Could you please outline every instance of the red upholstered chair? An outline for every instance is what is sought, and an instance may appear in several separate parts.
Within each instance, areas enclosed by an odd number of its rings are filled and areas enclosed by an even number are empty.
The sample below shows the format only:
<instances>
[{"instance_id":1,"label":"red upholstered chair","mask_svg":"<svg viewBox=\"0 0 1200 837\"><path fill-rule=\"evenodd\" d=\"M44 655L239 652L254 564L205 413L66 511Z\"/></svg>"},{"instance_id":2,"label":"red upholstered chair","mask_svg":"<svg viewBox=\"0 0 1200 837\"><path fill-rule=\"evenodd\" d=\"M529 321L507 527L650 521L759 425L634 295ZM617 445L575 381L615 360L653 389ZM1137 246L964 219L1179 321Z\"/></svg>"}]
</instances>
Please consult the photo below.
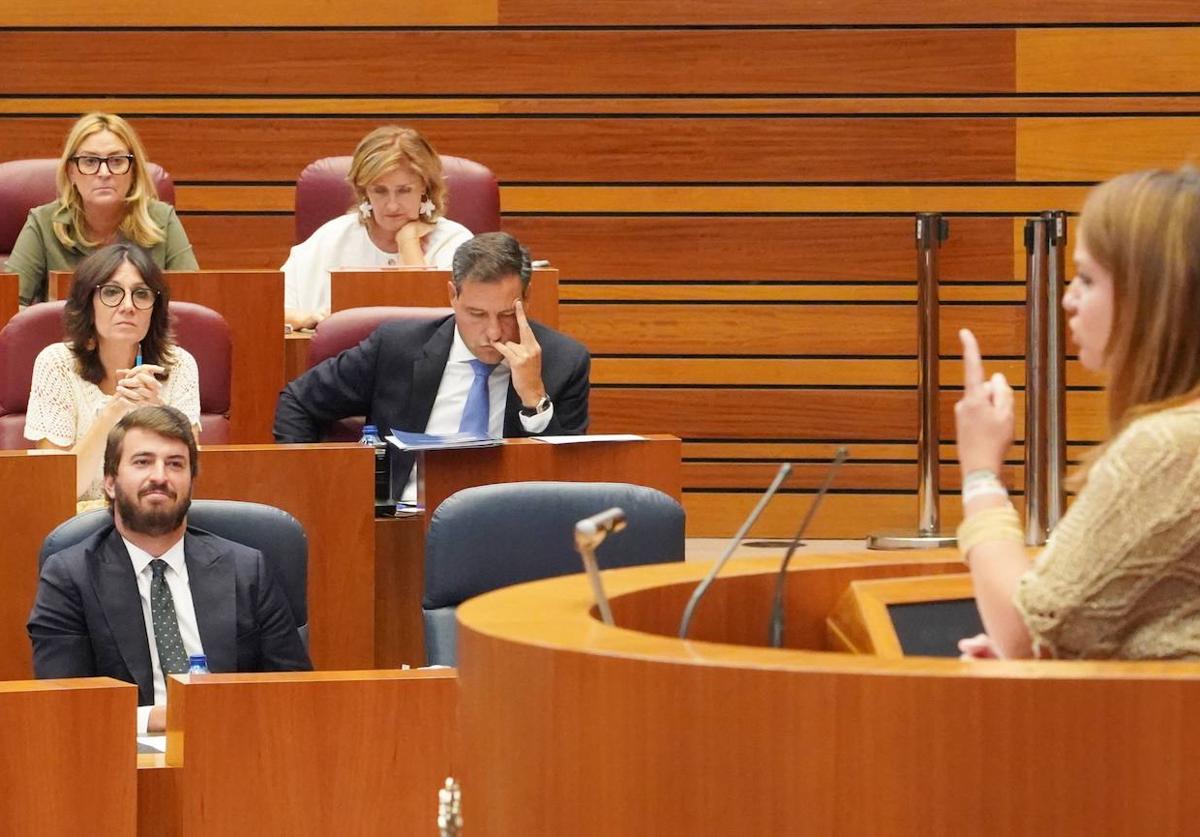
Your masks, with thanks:
<instances>
[{"instance_id":1,"label":"red upholstered chair","mask_svg":"<svg viewBox=\"0 0 1200 837\"><path fill-rule=\"evenodd\" d=\"M308 360L310 368L362 342L382 323L393 320L405 320L424 321L441 319L454 313L452 308L392 307L380 306L348 309L335 312L317 325L310 346ZM356 441L361 437L364 418L359 416L340 420L329 427L323 437L325 441Z\"/></svg>"},{"instance_id":2,"label":"red upholstered chair","mask_svg":"<svg viewBox=\"0 0 1200 837\"><path fill-rule=\"evenodd\" d=\"M0 332L0 449L27 449L34 446L23 434L34 363L39 352L48 345L63 339L64 332L62 320L65 301L56 301L31 306L13 317ZM228 325L220 314L206 307L186 302L173 302L170 309L177 342L195 357L199 369L202 432L200 442L216 444L229 440L229 421L227 417L230 402L231 338Z\"/></svg>"},{"instance_id":3,"label":"red upholstered chair","mask_svg":"<svg viewBox=\"0 0 1200 837\"><path fill-rule=\"evenodd\" d=\"M297 181L295 203L295 243L303 242L321 225L347 212L354 202L354 192L347 179L352 158L347 156L321 158L307 166ZM475 234L500 231L499 189L495 176L486 166L464 158L440 155L448 192L447 218L462 224Z\"/></svg>"},{"instance_id":4,"label":"red upholstered chair","mask_svg":"<svg viewBox=\"0 0 1200 837\"><path fill-rule=\"evenodd\" d=\"M29 210L37 206L51 202L57 198L55 175L58 162L57 158L43 158L0 162L0 267L7 258L25 222ZM175 199L172 177L157 164L149 163L150 173L160 201L173 204Z\"/></svg>"}]
</instances>

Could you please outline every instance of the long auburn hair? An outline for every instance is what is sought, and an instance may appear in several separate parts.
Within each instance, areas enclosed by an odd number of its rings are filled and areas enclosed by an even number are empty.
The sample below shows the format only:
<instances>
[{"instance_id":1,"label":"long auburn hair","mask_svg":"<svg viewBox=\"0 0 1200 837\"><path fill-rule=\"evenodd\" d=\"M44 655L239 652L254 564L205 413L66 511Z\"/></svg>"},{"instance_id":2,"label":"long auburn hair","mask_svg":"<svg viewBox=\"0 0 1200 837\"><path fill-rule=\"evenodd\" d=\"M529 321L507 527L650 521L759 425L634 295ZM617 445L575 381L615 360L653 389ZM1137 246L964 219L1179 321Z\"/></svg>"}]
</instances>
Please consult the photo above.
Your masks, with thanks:
<instances>
[{"instance_id":1,"label":"long auburn hair","mask_svg":"<svg viewBox=\"0 0 1200 837\"><path fill-rule=\"evenodd\" d=\"M147 332L141 343L142 362L162 366L169 371L176 361L168 308L171 294L161 271L146 252L135 244L117 243L100 248L79 262L75 270L70 293L65 305L64 320L67 341L76 360L79 375L96 386L104 380L107 372L100 359L99 340L95 325L94 298L97 288L109 281L123 262L128 262L136 269L147 286L158 293Z\"/></svg>"},{"instance_id":2,"label":"long auburn hair","mask_svg":"<svg viewBox=\"0 0 1200 837\"><path fill-rule=\"evenodd\" d=\"M149 213L150 201L157 198L157 192L149 172L145 150L134 128L120 116L95 111L79 118L72 127L66 139L56 172L56 184L60 203L68 210L69 223L54 222L53 227L56 236L65 247L76 246L93 247L98 243L88 238L82 198L70 179L68 171L72 158L86 139L103 131L110 131L127 147L134 158L132 169L132 184L125 198L124 214L119 229L123 237L144 247L150 247L164 240L165 232L154 222Z\"/></svg>"},{"instance_id":3,"label":"long auburn hair","mask_svg":"<svg viewBox=\"0 0 1200 837\"><path fill-rule=\"evenodd\" d=\"M1148 170L1121 175L1098 186L1086 198L1078 225L1079 241L1095 261L1113 275L1113 318L1105 353L1110 440L1135 419L1200 398L1200 171L1189 166L1176 171ZM1080 482L1105 445L1088 455L1079 477Z\"/></svg>"}]
</instances>

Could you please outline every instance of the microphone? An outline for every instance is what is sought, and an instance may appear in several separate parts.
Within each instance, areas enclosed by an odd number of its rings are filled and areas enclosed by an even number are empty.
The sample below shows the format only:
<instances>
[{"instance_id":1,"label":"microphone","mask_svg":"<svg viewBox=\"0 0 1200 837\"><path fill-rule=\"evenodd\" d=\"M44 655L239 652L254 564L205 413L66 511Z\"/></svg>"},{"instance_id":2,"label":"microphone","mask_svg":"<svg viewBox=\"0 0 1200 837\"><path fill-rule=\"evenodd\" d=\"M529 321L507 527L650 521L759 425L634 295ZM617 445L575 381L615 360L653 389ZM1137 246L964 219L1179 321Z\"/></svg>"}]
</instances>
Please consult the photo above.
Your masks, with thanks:
<instances>
[{"instance_id":1,"label":"microphone","mask_svg":"<svg viewBox=\"0 0 1200 837\"><path fill-rule=\"evenodd\" d=\"M727 562L790 472L792 467L790 463L784 463L779 468L774 479L762 497L733 537L723 554L710 571L697 586L686 606L679 629L679 639L686 639L695 610L699 602L720 571Z\"/></svg>"},{"instance_id":2,"label":"microphone","mask_svg":"<svg viewBox=\"0 0 1200 837\"><path fill-rule=\"evenodd\" d=\"M604 539L608 533L622 531L626 525L626 517L622 509L615 507L579 521L576 525L576 538L577 544L581 537L588 539L592 546L598 546Z\"/></svg>"},{"instance_id":3,"label":"microphone","mask_svg":"<svg viewBox=\"0 0 1200 837\"><path fill-rule=\"evenodd\" d=\"M768 640L771 647L781 648L784 629L784 594L787 570L791 559L823 498L830 487L836 473L848 456L848 449L842 445L837 451L823 484L811 504L786 553L777 576L770 621Z\"/></svg>"},{"instance_id":4,"label":"microphone","mask_svg":"<svg viewBox=\"0 0 1200 837\"><path fill-rule=\"evenodd\" d=\"M605 539L610 532L621 532L626 526L626 517L624 511L618 507L614 507L577 522L575 529L575 543L583 562L601 618L609 626L615 625L608 598L604 590L595 555L595 550Z\"/></svg>"}]
</instances>

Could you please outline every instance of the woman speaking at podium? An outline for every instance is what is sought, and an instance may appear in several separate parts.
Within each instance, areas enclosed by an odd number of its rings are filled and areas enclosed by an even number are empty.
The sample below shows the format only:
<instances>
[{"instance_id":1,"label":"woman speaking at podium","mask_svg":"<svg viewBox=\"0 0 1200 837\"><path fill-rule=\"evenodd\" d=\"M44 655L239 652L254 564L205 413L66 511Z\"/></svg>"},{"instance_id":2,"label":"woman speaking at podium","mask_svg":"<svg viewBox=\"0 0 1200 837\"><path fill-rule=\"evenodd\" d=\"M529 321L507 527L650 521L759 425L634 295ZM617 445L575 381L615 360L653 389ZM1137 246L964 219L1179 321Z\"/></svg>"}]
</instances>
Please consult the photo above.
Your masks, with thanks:
<instances>
[{"instance_id":1,"label":"woman speaking at podium","mask_svg":"<svg viewBox=\"0 0 1200 837\"><path fill-rule=\"evenodd\" d=\"M1074 255L1077 272L1063 299L1071 336L1085 368L1107 374L1109 438L1088 456L1073 478L1078 496L1032 564L1027 560L1018 516L998 475L1013 438L1013 392L1001 374L985 377L978 345L972 333L963 329L965 391L956 408L959 457L963 475L964 520L959 530L959 547L969 564L986 634L959 642L964 656L1148 659L1200 658L1200 172L1188 167L1177 172L1147 171L1120 176L1092 190L1082 209Z\"/></svg>"}]
</instances>

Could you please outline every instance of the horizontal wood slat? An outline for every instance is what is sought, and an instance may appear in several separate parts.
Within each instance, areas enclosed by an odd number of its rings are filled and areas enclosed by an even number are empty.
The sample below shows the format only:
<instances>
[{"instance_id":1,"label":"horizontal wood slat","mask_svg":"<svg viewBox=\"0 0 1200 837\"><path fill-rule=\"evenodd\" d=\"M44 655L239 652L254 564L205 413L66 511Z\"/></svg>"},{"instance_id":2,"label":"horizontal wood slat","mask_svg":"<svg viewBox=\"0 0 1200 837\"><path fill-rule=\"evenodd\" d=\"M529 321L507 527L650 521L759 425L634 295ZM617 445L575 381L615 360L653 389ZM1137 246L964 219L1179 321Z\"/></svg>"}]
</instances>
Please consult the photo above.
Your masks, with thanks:
<instances>
[{"instance_id":1,"label":"horizontal wood slat","mask_svg":"<svg viewBox=\"0 0 1200 837\"><path fill-rule=\"evenodd\" d=\"M683 442L683 457L685 461L725 460L740 461L790 461L817 460L829 462L843 443L835 442L777 442L732 441L728 442ZM851 460L916 462L916 443L883 443L855 442L847 445ZM1081 457L1094 448L1094 443L1072 443L1067 446L1068 463L1078 462ZM942 442L939 449L940 462L956 462L957 453L954 442ZM1021 459L1021 443L1017 442L1007 460L1014 463Z\"/></svg>"},{"instance_id":2,"label":"horizontal wood slat","mask_svg":"<svg viewBox=\"0 0 1200 837\"><path fill-rule=\"evenodd\" d=\"M1016 123L1011 119L816 118L812 119L735 118L551 119L437 117L423 120L417 126L441 152L484 162L503 181L611 182L622 181L1007 181L1012 179ZM307 164L324 156L350 154L361 137L385 120L349 118L220 118L147 117L134 122L152 159L168 170L177 181L293 181ZM10 158L56 156L72 120L33 116L0 120L0 146ZM769 159L769 168L733 164L728 150L738 148L738 159ZM735 211L763 211L770 208L757 206Z\"/></svg>"},{"instance_id":3,"label":"horizontal wood slat","mask_svg":"<svg viewBox=\"0 0 1200 837\"><path fill-rule=\"evenodd\" d=\"M824 358L816 359L790 358L769 359L749 358L625 358L597 357L592 361L591 379L594 384L669 385L689 384L698 385L823 386L917 386L917 360ZM1024 360L998 360L984 358L988 375L1000 371L1014 387L1024 386L1025 371ZM1067 363L1067 387L1100 387L1105 382L1102 376L1084 369L1076 360ZM944 359L939 363L940 379L942 387L962 387L962 363L954 359Z\"/></svg>"},{"instance_id":4,"label":"horizontal wood slat","mask_svg":"<svg viewBox=\"0 0 1200 837\"><path fill-rule=\"evenodd\" d=\"M364 31L160 32L112 31L99 38L89 32L0 32L0 52L7 57L7 92L70 94L191 94L219 90L227 94L477 94L784 93L1013 93L1015 32L1001 29L933 30L542 30L495 32L450 29L395 32ZM88 54L89 72L63 76L61 55ZM433 60L437 72L413 72L415 64ZM171 73L161 72L163 55L170 56Z\"/></svg>"},{"instance_id":5,"label":"horizontal wood slat","mask_svg":"<svg viewBox=\"0 0 1200 837\"><path fill-rule=\"evenodd\" d=\"M762 489L771 483L778 469L778 463L693 463L683 465L683 484L690 489ZM866 463L849 460L838 470L833 487L839 490L916 491L918 484L918 467L916 463ZM828 462L794 463L791 473L782 485L784 489L818 490L828 475L831 466ZM957 465L941 465L939 475L941 490L952 492L961 490L960 470ZM1006 484L1020 490L1024 480L1024 466L1008 465L1001 476Z\"/></svg>"},{"instance_id":6,"label":"horizontal wood slat","mask_svg":"<svg viewBox=\"0 0 1200 837\"><path fill-rule=\"evenodd\" d=\"M592 389L590 404L593 432L672 433L686 439L784 439L894 441L915 439L917 426L915 392L898 390L764 390L729 388L695 389L685 388L673 389L630 387ZM1067 395L1067 433L1072 441L1096 441L1105 437L1104 393L1078 390ZM953 439L953 406L958 393L942 392L940 418L943 440ZM1024 394L1015 393L1014 412L1023 416ZM1017 421L1016 438L1024 438L1023 422Z\"/></svg>"},{"instance_id":7,"label":"horizontal wood slat","mask_svg":"<svg viewBox=\"0 0 1200 837\"><path fill-rule=\"evenodd\" d=\"M637 217L546 218L506 217L503 226L539 255L562 267L565 277L670 280L674 279L705 280L743 279L769 281L915 280L916 252L912 218L814 217L647 218ZM955 218L941 255L941 275L944 281L1008 279L1012 276L1011 220L1006 218Z\"/></svg>"},{"instance_id":8,"label":"horizontal wood slat","mask_svg":"<svg viewBox=\"0 0 1200 837\"><path fill-rule=\"evenodd\" d=\"M862 538L870 532L892 529L915 529L917 522L917 498L915 494L828 494L808 530L807 538ZM729 537L744 521L758 499L758 493L697 492L685 490L683 502L687 515L687 533L689 537ZM777 494L750 531L750 537L791 537L812 503L812 493ZM945 496L941 502L943 531L952 532L961 515L959 497ZM737 553L741 556L754 555L753 547L744 547Z\"/></svg>"},{"instance_id":9,"label":"horizontal wood slat","mask_svg":"<svg viewBox=\"0 0 1200 837\"><path fill-rule=\"evenodd\" d=\"M1168 95L1053 95L956 97L907 95L899 98L884 95L822 96L808 98L737 96L716 98L692 95L673 97L625 96L612 98L581 95L548 96L543 98L412 96L297 96L274 98L267 96L207 96L203 98L160 96L16 96L0 99L0 114L71 116L92 110L119 112L129 117L172 115L334 115L392 119L426 115L643 115L700 114L709 116L750 114L769 115L1027 115L1032 114L1193 113L1200 109L1200 95L1189 91Z\"/></svg>"},{"instance_id":10,"label":"horizontal wood slat","mask_svg":"<svg viewBox=\"0 0 1200 837\"><path fill-rule=\"evenodd\" d=\"M84 0L47 4L34 0L7 0L3 23L8 26L71 27L82 25L124 26L398 26L439 25L487 25L496 23L498 0L407 0L402 4L353 4L312 0L256 0L253 4L232 0L210 0L201 4L164 3L153 0L124 0L118 5L105 7L103 20L93 20L96 6Z\"/></svg>"},{"instance_id":11,"label":"horizontal wood slat","mask_svg":"<svg viewBox=\"0 0 1200 837\"><path fill-rule=\"evenodd\" d=\"M1173 168L1200 160L1200 117L1114 117L1064 117L1037 119L1022 119L1018 121L1017 174L1019 179L1038 180L1050 178L1060 179L1103 180L1127 171L1148 168ZM1197 76L1190 80L1195 85Z\"/></svg>"},{"instance_id":12,"label":"horizontal wood slat","mask_svg":"<svg viewBox=\"0 0 1200 837\"><path fill-rule=\"evenodd\" d=\"M705 24L810 25L869 24L962 24L1059 23L1065 21L1108 23L1119 22L1200 21L1200 12L1190 0L1153 0L1116 6L1109 0L1065 0L1051 4L1017 0L1000 0L984 3L964 3L959 0L930 0L918 4L901 0L842 0L836 3L820 0L745 3L740 0L692 0L686 3L631 3L626 0L593 0L584 4L574 0L499 0L500 22L504 24L640 25Z\"/></svg>"},{"instance_id":13,"label":"horizontal wood slat","mask_svg":"<svg viewBox=\"0 0 1200 837\"><path fill-rule=\"evenodd\" d=\"M680 304L644 305L620 304L562 304L559 314L562 329L586 342L594 354L687 354L720 355L755 354L808 355L915 355L917 334L916 306L886 305L692 305ZM958 327L972 328L986 353L1000 355L1024 355L1024 308L1013 305L942 307L941 351L947 355L959 352Z\"/></svg>"},{"instance_id":14,"label":"horizontal wood slat","mask_svg":"<svg viewBox=\"0 0 1200 837\"><path fill-rule=\"evenodd\" d=\"M888 302L915 303L917 299L917 283L901 284L797 284L784 283L760 284L754 281L724 284L693 284L687 281L661 283L614 284L585 280L563 286L559 296L563 301L584 302L609 301L636 302L769 302L792 303L815 302ZM1026 290L1023 282L1012 281L1002 285L958 284L942 284L939 289L940 302L1024 302Z\"/></svg>"},{"instance_id":15,"label":"horizontal wood slat","mask_svg":"<svg viewBox=\"0 0 1200 837\"><path fill-rule=\"evenodd\" d=\"M1196 92L1196 78L1200 73L1200 29L1193 27L1166 28L1103 28L1031 29L1018 31L1016 42L1018 92ZM1181 16L1173 15L1163 20L1195 20L1196 10L1194 6Z\"/></svg>"}]
</instances>

